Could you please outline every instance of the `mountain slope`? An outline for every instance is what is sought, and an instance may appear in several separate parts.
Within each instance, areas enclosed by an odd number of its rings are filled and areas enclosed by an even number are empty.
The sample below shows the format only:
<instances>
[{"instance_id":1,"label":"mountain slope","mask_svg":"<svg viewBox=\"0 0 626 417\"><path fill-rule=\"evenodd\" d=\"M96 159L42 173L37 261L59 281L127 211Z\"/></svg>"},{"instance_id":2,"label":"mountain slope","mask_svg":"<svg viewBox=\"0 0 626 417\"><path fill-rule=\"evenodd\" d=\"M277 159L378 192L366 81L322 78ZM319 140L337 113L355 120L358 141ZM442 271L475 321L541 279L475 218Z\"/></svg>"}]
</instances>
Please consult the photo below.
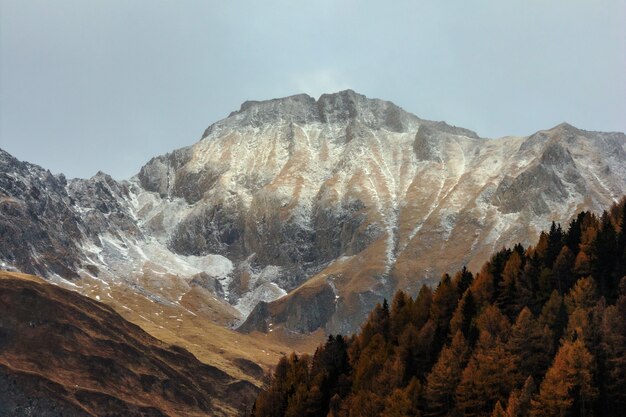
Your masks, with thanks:
<instances>
[{"instance_id":1,"label":"mountain slope","mask_svg":"<svg viewBox=\"0 0 626 417\"><path fill-rule=\"evenodd\" d=\"M109 285L124 287L158 304L195 313L200 300L207 318L229 325L242 324L242 330L310 332L320 327L332 332L354 332L377 300L401 288L413 293L424 283L435 283L443 271L466 265L476 270L495 248L520 242L530 244L551 220L565 223L579 210L599 210L626 192L626 136L622 133L588 132L563 124L527 137L481 138L469 130L420 119L389 102L367 98L350 90L314 99L305 95L242 104L241 109L209 127L197 144L152 159L129 181L117 182L101 173L88 180L65 180L0 154L0 219L8 232L1 261L20 270L40 273L55 281L78 276L73 282L85 294L110 294ZM54 246L55 236L72 237L68 245ZM48 212L40 201L60 206ZM40 197L32 197L33 189L43 190Z\"/></svg>"},{"instance_id":2,"label":"mountain slope","mask_svg":"<svg viewBox=\"0 0 626 417\"><path fill-rule=\"evenodd\" d=\"M65 290L32 276L4 272L0 273L0 414L16 416L55 416L59 415L82 416L118 415L133 416L203 416L234 415L249 405L258 389L251 383L234 379L219 369L202 363L184 349L174 346L168 346L145 333L138 327L126 321L109 307L71 291Z\"/></svg>"}]
</instances>

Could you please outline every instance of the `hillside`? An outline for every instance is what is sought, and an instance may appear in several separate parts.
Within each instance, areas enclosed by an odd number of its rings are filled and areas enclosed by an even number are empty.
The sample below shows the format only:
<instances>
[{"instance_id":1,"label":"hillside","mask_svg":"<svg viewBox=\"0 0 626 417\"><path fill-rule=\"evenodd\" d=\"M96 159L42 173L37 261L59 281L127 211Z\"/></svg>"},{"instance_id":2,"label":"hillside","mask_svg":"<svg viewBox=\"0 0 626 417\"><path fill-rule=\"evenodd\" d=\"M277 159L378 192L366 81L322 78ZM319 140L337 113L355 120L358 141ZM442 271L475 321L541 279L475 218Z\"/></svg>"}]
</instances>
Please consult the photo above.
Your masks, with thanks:
<instances>
[{"instance_id":1,"label":"hillside","mask_svg":"<svg viewBox=\"0 0 626 417\"><path fill-rule=\"evenodd\" d=\"M216 367L203 364L185 349L163 343L122 318L110 308L77 293L60 288L33 276L14 273L0 272L0 416L130 416L231 416L250 406L258 388L249 382L235 379Z\"/></svg>"},{"instance_id":2,"label":"hillside","mask_svg":"<svg viewBox=\"0 0 626 417\"><path fill-rule=\"evenodd\" d=\"M358 334L350 337L332 336L310 356L292 354L279 360L269 386L256 400L253 417L306 416L359 417L456 416L532 417L547 416L621 416L626 407L626 210L626 197L600 216L583 211L563 229L554 223L548 232L543 232L534 246L524 247L520 245L495 252L476 275L464 268L452 276L445 274L435 290L424 285L415 299L401 291L396 293L390 307L386 300L376 306Z\"/></svg>"}]
</instances>

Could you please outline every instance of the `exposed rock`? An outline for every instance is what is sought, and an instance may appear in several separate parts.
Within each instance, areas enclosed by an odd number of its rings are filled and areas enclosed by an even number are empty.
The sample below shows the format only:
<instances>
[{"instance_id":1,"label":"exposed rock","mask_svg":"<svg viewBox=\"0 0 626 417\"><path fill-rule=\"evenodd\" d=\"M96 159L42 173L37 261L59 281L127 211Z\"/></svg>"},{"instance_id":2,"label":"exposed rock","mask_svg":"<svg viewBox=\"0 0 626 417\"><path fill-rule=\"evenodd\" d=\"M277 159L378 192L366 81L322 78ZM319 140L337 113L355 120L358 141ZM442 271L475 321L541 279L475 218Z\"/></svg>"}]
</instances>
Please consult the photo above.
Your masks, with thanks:
<instances>
[{"instance_id":1,"label":"exposed rock","mask_svg":"<svg viewBox=\"0 0 626 417\"><path fill-rule=\"evenodd\" d=\"M436 132L426 125L420 125L416 134L413 146L413 150L415 153L418 160L429 161L439 161L440 157L437 153L437 141Z\"/></svg>"},{"instance_id":2,"label":"exposed rock","mask_svg":"<svg viewBox=\"0 0 626 417\"><path fill-rule=\"evenodd\" d=\"M324 327L335 312L335 293L329 285L305 286L294 291L291 297L272 303L270 308L267 303L260 302L238 330L245 332L250 332L254 330L266 332L270 329L273 321L283 324L288 330L304 333L312 332L319 328Z\"/></svg>"}]
</instances>

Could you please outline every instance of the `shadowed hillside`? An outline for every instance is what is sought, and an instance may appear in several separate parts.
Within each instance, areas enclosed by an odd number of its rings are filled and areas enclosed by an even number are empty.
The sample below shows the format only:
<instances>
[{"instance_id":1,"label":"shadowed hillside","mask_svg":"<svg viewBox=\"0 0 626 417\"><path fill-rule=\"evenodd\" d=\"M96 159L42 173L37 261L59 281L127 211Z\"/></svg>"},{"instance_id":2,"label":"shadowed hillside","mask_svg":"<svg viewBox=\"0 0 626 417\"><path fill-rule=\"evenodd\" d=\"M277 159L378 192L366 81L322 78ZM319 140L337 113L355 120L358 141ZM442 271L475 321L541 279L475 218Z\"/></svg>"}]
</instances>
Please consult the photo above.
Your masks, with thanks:
<instances>
[{"instance_id":1,"label":"shadowed hillside","mask_svg":"<svg viewBox=\"0 0 626 417\"><path fill-rule=\"evenodd\" d=\"M217 368L201 363L189 352L179 347L166 345L146 333L137 326L125 320L109 307L72 291L65 290L32 276L14 273L0 272L0 415L7 416L221 416L234 415L251 404L258 388L246 381L236 380Z\"/></svg>"}]
</instances>

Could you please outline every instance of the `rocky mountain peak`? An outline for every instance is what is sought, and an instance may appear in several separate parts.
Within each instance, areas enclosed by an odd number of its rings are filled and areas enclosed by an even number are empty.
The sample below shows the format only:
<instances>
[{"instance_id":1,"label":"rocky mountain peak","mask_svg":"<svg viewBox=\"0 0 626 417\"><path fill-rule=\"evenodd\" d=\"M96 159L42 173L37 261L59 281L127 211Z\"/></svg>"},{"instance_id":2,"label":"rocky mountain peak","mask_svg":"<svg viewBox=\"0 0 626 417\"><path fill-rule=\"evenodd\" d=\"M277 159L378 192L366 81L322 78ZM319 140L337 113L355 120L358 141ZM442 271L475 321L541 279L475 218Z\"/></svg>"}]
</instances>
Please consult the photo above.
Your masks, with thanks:
<instances>
[{"instance_id":1,"label":"rocky mountain peak","mask_svg":"<svg viewBox=\"0 0 626 417\"><path fill-rule=\"evenodd\" d=\"M394 132L405 132L417 126L418 118L391 102L378 99L369 98L352 90L346 90L335 93L324 94L317 100L306 94L301 94L280 98L262 101L247 101L242 104L239 110L231 113L227 118L208 127L203 134L203 139L213 132L228 127L243 127L248 126L257 127L290 123L301 125L317 123L334 124L345 126L351 123L359 123L367 128L376 129L382 128Z\"/></svg>"},{"instance_id":2,"label":"rocky mountain peak","mask_svg":"<svg viewBox=\"0 0 626 417\"><path fill-rule=\"evenodd\" d=\"M291 330L308 331L322 325L333 332L357 329L370 307L399 288L415 292L423 282L434 283L443 272L466 265L471 269L479 266L496 247L533 241L549 219L565 223L580 209L594 209L608 205L626 191L626 137L620 133L589 132L564 124L526 136L480 139L474 132L442 122L422 120L394 104L347 90L314 98L304 94L271 100L244 102L239 110L210 126L200 142L151 159L132 180L119 182L101 173L87 180L56 181L42 169L0 153L0 227L8 231L0 238L0 262L31 272L77 278L96 274L100 280L121 279L153 298L175 303L198 290L214 291L214 299L234 322L251 314L252 329L282 323ZM265 301L268 307L254 307Z\"/></svg>"}]
</instances>

